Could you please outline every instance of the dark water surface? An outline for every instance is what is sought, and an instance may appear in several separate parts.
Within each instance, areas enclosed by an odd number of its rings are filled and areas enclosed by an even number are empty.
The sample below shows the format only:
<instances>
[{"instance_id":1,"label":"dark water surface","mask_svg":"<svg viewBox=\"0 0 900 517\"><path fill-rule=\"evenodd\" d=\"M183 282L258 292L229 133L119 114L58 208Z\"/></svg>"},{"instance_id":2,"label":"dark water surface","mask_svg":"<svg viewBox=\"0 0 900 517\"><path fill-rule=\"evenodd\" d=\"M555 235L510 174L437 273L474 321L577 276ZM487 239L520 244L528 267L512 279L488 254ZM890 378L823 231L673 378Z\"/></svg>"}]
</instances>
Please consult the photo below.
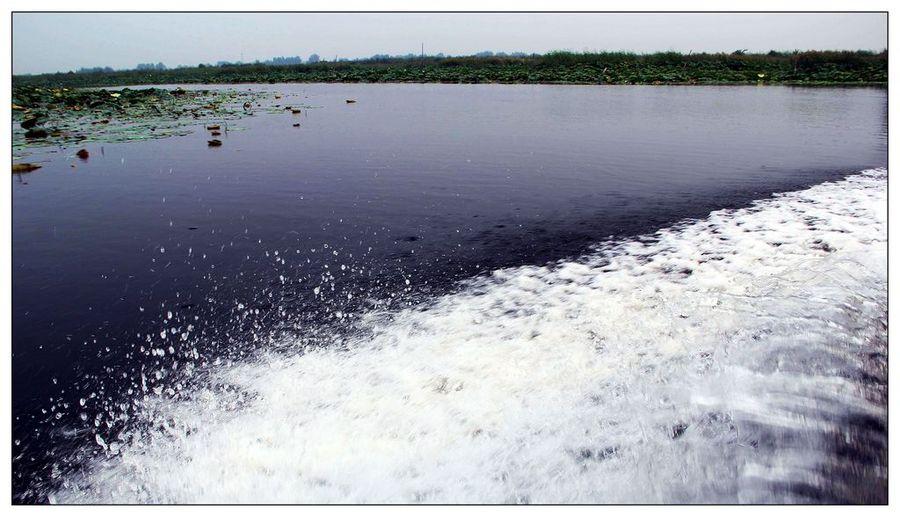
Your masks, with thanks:
<instances>
[{"instance_id":1,"label":"dark water surface","mask_svg":"<svg viewBox=\"0 0 900 517\"><path fill-rule=\"evenodd\" d=\"M170 341L190 341L203 358L237 358L253 352L275 334L299 335L308 343L328 345L323 328L346 329L356 316L372 308L396 307L452 290L457 282L497 268L549 262L578 255L604 240L652 231L677 221L830 180L864 169L886 166L886 90L878 89L755 87L618 87L455 85L251 85L285 95L277 104L313 106L299 115L262 110L230 125L220 148L208 148L202 125L190 136L121 144L86 144L91 156L85 162L73 156L77 148L38 151L27 161L41 161L43 169L13 178L13 339L14 491L17 500L43 500L40 488L52 485L59 457L75 443L93 440L93 433L77 431L132 387L150 358L138 349L162 331Z\"/></svg>"}]
</instances>

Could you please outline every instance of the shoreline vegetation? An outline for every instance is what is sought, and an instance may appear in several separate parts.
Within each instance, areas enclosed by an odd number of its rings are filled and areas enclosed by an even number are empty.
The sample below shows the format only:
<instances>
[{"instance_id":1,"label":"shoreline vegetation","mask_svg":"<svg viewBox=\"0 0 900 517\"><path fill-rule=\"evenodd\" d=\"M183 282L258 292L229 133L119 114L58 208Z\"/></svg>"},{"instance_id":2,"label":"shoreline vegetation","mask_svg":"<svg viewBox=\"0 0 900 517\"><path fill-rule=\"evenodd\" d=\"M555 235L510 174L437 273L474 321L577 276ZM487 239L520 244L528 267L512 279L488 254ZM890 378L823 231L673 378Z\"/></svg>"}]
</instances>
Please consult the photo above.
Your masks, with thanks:
<instances>
[{"instance_id":1,"label":"shoreline vegetation","mask_svg":"<svg viewBox=\"0 0 900 517\"><path fill-rule=\"evenodd\" d=\"M193 90L156 88L111 90L59 87L16 86L13 91L12 100L13 125L12 136L14 158L22 158L30 148L79 145L90 142L111 143L162 138L190 134L200 125L213 124L225 131L241 130L233 123L260 110L282 113L287 110L279 105L272 106L267 93L235 90ZM17 173L31 172L37 168L24 167L27 163L12 169Z\"/></svg>"},{"instance_id":2,"label":"shoreline vegetation","mask_svg":"<svg viewBox=\"0 0 900 517\"><path fill-rule=\"evenodd\" d=\"M877 53L866 51L804 51L752 54L741 51L714 54L666 52L647 54L620 52L579 53L558 51L541 55L445 57L441 56L387 57L282 65L260 63L208 65L167 69L104 70L13 76L13 89L24 86L70 88L159 84L318 83L428 83L471 84L490 83L515 84L689 85L767 84L790 85L887 85L888 51Z\"/></svg>"}]
</instances>

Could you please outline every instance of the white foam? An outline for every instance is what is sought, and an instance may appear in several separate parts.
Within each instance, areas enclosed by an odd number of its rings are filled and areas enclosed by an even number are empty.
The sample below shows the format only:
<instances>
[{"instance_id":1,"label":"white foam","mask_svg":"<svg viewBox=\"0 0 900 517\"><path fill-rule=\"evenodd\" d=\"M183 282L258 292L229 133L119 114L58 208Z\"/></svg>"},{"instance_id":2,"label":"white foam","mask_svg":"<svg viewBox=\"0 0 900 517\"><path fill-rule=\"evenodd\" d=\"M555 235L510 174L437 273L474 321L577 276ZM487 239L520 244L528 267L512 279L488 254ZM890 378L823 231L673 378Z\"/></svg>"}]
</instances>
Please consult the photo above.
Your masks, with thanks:
<instances>
[{"instance_id":1,"label":"white foam","mask_svg":"<svg viewBox=\"0 0 900 517\"><path fill-rule=\"evenodd\" d=\"M708 217L658 232L652 239L635 239L608 245L578 262L500 270L426 306L393 314L369 314L363 325L369 332L334 349L272 355L213 370L206 388L197 388L188 401L148 398L138 416L145 422L120 438L118 455L106 450L53 496L59 502L548 502L697 502L777 500L770 487L783 480L821 486L820 467L829 461L825 438L849 411L883 417L885 407L867 398L849 373L860 366L860 353L885 336L886 272L886 172L877 170L764 200L747 209L716 211Z\"/></svg>"}]
</instances>

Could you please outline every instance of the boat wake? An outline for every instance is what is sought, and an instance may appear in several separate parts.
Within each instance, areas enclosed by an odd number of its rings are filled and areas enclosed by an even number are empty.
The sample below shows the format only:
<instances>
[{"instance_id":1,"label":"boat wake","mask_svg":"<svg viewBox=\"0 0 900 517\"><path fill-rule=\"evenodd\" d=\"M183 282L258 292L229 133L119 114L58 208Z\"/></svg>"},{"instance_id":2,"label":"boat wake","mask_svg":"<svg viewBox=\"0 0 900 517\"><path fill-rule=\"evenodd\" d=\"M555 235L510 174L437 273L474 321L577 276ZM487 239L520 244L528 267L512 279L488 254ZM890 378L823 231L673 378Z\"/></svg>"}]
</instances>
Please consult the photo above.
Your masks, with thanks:
<instances>
[{"instance_id":1,"label":"boat wake","mask_svg":"<svg viewBox=\"0 0 900 517\"><path fill-rule=\"evenodd\" d=\"M885 502L886 498L887 187L885 170L869 170L842 180L762 200L747 208L721 211L637 238L604 244L580 260L502 270L470 281L458 292L400 312L365 314L357 332L328 348L307 349L289 342L246 361L196 371L193 384L138 394L126 430L112 435L99 428L80 454L86 460L48 497L52 502L261 503L453 502L467 503Z\"/></svg>"}]
</instances>

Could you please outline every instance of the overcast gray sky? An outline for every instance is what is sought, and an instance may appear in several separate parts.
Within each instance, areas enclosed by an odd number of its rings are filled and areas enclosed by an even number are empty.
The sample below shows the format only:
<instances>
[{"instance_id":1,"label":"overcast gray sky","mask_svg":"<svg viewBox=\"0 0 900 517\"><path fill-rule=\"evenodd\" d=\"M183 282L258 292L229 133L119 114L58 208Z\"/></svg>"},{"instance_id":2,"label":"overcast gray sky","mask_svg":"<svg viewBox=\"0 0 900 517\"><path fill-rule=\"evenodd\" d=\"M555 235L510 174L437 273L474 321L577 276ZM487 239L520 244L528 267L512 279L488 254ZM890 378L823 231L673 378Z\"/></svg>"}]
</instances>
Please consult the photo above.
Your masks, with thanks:
<instances>
[{"instance_id":1,"label":"overcast gray sky","mask_svg":"<svg viewBox=\"0 0 900 517\"><path fill-rule=\"evenodd\" d=\"M399 54L418 53L423 42L426 53L471 54L483 50L537 52L556 50L702 51L825 49L881 50L887 47L886 15L857 13L841 14L814 13L796 14L645 14L629 13L607 14L323 14L254 13L250 14L165 13L143 14L64 14L20 13L13 17L13 72L18 74L73 70L81 67L104 66L129 69L142 62L164 62L167 66L241 60L262 60L277 56L318 54L324 59L365 57L378 53Z\"/></svg>"}]
</instances>

